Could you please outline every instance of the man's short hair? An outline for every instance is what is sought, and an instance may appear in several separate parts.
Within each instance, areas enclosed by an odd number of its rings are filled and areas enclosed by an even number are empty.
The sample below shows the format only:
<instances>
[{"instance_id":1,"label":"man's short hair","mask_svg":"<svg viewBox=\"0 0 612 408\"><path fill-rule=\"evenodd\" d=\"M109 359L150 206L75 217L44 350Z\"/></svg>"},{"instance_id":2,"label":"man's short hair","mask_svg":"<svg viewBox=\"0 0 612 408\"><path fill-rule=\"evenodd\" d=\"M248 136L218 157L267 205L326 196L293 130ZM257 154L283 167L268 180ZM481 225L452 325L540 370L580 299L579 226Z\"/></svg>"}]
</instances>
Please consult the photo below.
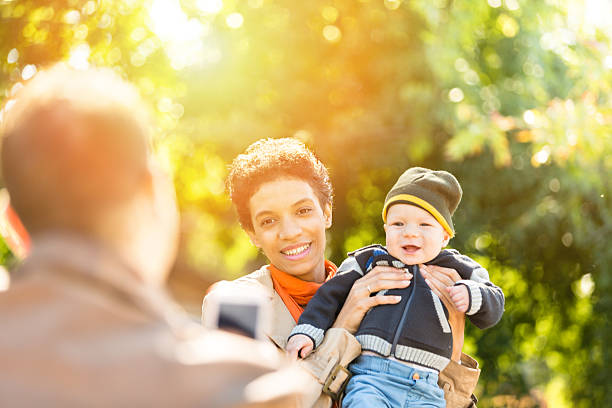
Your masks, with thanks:
<instances>
[{"instance_id":1,"label":"man's short hair","mask_svg":"<svg viewBox=\"0 0 612 408\"><path fill-rule=\"evenodd\" d=\"M90 229L100 210L119 204L132 197L147 168L150 139L149 117L136 89L109 69L74 70L59 64L51 68L40 72L21 89L5 106L2 121L2 165L3 177L10 194L13 206L30 232L56 228Z\"/></svg>"},{"instance_id":2,"label":"man's short hair","mask_svg":"<svg viewBox=\"0 0 612 408\"><path fill-rule=\"evenodd\" d=\"M281 178L296 178L307 182L312 188L317 197L322 208L327 204L332 205L333 193L328 171L318 158L302 142L292 138L281 138L279 139L261 139L249 146L244 153L237 156L232 162L226 183L232 201L236 208L241 226L246 230L253 231L249 203L250 199L257 191L262 184L271 181Z\"/></svg>"}]
</instances>

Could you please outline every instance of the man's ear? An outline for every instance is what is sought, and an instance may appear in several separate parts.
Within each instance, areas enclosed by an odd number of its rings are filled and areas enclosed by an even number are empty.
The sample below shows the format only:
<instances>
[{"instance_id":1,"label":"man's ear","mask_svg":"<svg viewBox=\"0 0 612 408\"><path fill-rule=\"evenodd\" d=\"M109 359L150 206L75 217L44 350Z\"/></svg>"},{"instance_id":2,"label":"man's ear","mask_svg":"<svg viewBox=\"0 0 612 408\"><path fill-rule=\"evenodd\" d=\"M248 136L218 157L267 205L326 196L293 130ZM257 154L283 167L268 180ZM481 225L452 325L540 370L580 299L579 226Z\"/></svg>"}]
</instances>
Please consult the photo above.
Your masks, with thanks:
<instances>
[{"instance_id":1,"label":"man's ear","mask_svg":"<svg viewBox=\"0 0 612 408\"><path fill-rule=\"evenodd\" d=\"M246 229L245 231L249 237L250 240L255 247L260 248L261 248L261 246L254 231Z\"/></svg>"},{"instance_id":2,"label":"man's ear","mask_svg":"<svg viewBox=\"0 0 612 408\"><path fill-rule=\"evenodd\" d=\"M332 226L332 207L330 203L326 203L323 209L323 213L325 221L325 228L328 229Z\"/></svg>"},{"instance_id":3,"label":"man's ear","mask_svg":"<svg viewBox=\"0 0 612 408\"><path fill-rule=\"evenodd\" d=\"M154 165L148 165L144 171L142 171L138 187L140 192L143 193L149 197L153 197L155 194L155 176L162 171Z\"/></svg>"}]
</instances>

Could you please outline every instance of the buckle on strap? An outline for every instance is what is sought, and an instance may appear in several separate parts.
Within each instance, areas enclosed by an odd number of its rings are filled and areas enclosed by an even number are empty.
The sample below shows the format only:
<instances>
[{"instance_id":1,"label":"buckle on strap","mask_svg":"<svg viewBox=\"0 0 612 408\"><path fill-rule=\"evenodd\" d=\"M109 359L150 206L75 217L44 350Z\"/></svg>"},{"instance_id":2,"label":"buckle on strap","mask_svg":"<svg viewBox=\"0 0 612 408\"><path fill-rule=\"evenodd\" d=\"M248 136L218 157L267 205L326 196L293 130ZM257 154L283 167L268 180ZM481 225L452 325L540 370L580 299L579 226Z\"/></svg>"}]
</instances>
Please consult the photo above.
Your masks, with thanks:
<instances>
[{"instance_id":1,"label":"buckle on strap","mask_svg":"<svg viewBox=\"0 0 612 408\"><path fill-rule=\"evenodd\" d=\"M348 369L338 363L333 369L325 382L322 392L328 395L335 401L339 400L340 396L344 390L348 382L352 375Z\"/></svg>"}]
</instances>

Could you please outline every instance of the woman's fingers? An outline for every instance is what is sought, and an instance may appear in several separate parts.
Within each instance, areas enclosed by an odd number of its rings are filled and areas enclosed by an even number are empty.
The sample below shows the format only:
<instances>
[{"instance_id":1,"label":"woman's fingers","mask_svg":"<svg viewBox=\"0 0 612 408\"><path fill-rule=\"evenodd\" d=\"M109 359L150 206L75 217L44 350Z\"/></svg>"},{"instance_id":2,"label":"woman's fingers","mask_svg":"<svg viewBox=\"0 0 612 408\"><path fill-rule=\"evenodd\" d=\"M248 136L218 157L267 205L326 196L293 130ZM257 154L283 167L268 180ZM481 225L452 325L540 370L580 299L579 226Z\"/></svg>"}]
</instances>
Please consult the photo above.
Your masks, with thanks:
<instances>
[{"instance_id":1,"label":"woman's fingers","mask_svg":"<svg viewBox=\"0 0 612 408\"><path fill-rule=\"evenodd\" d=\"M379 296L375 296L368 299L368 301L367 310L368 310L375 306L386 304L395 304L400 302L401 300L401 296L395 295L381 295Z\"/></svg>"},{"instance_id":2,"label":"woman's fingers","mask_svg":"<svg viewBox=\"0 0 612 408\"><path fill-rule=\"evenodd\" d=\"M435 265L420 265L420 269L422 273L429 275L428 278L431 277L440 281L444 283L448 286L452 285L459 280L461 280L460 276L455 269L443 267Z\"/></svg>"},{"instance_id":3,"label":"woman's fingers","mask_svg":"<svg viewBox=\"0 0 612 408\"><path fill-rule=\"evenodd\" d=\"M358 280L355 284L359 287L363 288L365 287L368 294L387 289L402 288L409 286L412 278L412 274L404 270L391 267L378 266L374 268L366 275Z\"/></svg>"},{"instance_id":4,"label":"woman's fingers","mask_svg":"<svg viewBox=\"0 0 612 408\"><path fill-rule=\"evenodd\" d=\"M408 287L413 276L404 270L391 267L377 266L366 275L357 280L353 285L341 310L334 323L334 327L342 327L353 333L357 330L366 312L371 308L379 304L389 304L399 302L400 298L393 296L370 296L372 293L387 289Z\"/></svg>"},{"instance_id":5,"label":"woman's fingers","mask_svg":"<svg viewBox=\"0 0 612 408\"><path fill-rule=\"evenodd\" d=\"M444 287L449 286L453 286L454 282L450 277L445 274L432 271L426 266L421 266L420 271L423 277L427 280L434 282L439 286Z\"/></svg>"}]
</instances>

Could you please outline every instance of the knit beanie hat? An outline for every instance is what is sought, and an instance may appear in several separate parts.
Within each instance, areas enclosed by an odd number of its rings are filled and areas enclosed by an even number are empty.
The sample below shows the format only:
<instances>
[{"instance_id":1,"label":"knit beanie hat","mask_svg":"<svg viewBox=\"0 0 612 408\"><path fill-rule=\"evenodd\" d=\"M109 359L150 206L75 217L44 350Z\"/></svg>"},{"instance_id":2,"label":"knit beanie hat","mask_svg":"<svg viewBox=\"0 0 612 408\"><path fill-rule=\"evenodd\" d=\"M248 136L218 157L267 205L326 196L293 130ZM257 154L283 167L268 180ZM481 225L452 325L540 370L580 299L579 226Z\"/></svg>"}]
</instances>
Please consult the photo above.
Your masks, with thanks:
<instances>
[{"instance_id":1,"label":"knit beanie hat","mask_svg":"<svg viewBox=\"0 0 612 408\"><path fill-rule=\"evenodd\" d=\"M417 205L430 213L453 238L454 231L452 216L461 200L462 190L456 178L449 172L418 167L413 167L403 173L386 196L382 214L383 221L386 222L386 218L389 207L395 204L401 203Z\"/></svg>"}]
</instances>

